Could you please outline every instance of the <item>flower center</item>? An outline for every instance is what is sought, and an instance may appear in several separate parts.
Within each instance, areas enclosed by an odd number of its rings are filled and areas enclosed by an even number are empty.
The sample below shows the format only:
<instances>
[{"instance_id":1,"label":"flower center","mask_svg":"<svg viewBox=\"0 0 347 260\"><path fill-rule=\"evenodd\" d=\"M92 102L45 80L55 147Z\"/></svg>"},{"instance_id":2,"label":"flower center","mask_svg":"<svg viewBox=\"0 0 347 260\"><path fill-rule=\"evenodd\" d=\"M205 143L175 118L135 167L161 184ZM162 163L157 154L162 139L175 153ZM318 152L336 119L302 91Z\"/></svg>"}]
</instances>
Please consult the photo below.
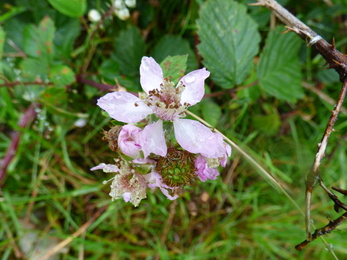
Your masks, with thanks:
<instances>
[{"instance_id":1,"label":"flower center","mask_svg":"<svg viewBox=\"0 0 347 260\"><path fill-rule=\"evenodd\" d=\"M171 187L177 187L186 185L190 185L196 178L196 168L194 162L195 158L193 154L189 153L188 151L184 151L178 150L174 148L169 149L166 157L161 157L158 161L156 166L156 170L162 177L163 182L167 185Z\"/></svg>"},{"instance_id":2,"label":"flower center","mask_svg":"<svg viewBox=\"0 0 347 260\"><path fill-rule=\"evenodd\" d=\"M180 84L175 89L173 81L172 83L168 78L164 78L164 83L160 84L160 89L156 89L149 91L148 95L145 101L146 104L153 109L154 113L161 119L164 121L173 121L178 118L186 116L184 112L189 104L181 104L180 102L181 94L186 86Z\"/></svg>"}]
</instances>

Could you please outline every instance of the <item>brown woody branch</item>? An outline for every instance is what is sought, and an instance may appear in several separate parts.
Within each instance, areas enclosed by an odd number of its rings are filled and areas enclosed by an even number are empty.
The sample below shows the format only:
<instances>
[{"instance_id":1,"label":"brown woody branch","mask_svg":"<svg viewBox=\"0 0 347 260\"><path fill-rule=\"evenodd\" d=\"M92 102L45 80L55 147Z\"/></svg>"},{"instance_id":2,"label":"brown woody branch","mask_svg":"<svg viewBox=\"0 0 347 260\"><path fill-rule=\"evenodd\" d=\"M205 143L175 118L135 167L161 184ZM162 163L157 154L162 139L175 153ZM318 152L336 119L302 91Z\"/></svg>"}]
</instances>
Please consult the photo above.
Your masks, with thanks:
<instances>
[{"instance_id":1,"label":"brown woody branch","mask_svg":"<svg viewBox=\"0 0 347 260\"><path fill-rule=\"evenodd\" d=\"M252 5L264 6L272 11L286 26L288 30L294 32L309 44L309 46L314 46L327 62L329 69L333 69L340 75L340 80L343 84L337 103L334 108L321 141L318 146L318 150L311 170L307 176L306 185L306 206L305 210L306 230L307 241L310 241L316 238L317 234L325 234L328 232L315 232L312 236L310 230L311 220L310 213L312 190L316 183L319 182L320 186L326 191L335 204L334 209L338 210L341 208L347 210L347 206L338 200L337 196L333 194L330 190L326 188L321 178L319 170L320 163L324 156L330 135L334 130L334 125L341 108L346 94L347 84L347 56L335 49L334 42L331 45L315 32L280 5L274 0L258 0L258 3ZM297 246L301 249L308 243L304 243ZM341 218L338 223L342 223L346 218ZM328 227L333 227L334 226L329 224ZM330 228L330 232L334 229Z\"/></svg>"},{"instance_id":2,"label":"brown woody branch","mask_svg":"<svg viewBox=\"0 0 347 260\"><path fill-rule=\"evenodd\" d=\"M298 251L302 251L303 248L309 243L321 236L329 233L336 229L338 225L339 225L344 222L347 218L347 212L335 220L333 221L329 221L329 224L323 227L324 228L316 229L315 231L312 235L312 236L311 240L306 240L301 243L295 247Z\"/></svg>"}]
</instances>

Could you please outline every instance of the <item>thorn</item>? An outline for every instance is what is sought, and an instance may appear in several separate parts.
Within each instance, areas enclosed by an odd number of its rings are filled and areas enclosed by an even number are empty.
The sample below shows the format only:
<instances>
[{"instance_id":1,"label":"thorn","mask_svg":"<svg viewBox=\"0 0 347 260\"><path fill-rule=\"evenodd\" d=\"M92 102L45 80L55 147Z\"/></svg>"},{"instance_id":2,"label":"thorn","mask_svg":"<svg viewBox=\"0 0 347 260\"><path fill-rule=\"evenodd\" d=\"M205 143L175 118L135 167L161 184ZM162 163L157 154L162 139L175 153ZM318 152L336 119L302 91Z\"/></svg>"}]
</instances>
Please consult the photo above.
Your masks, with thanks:
<instances>
[{"instance_id":1,"label":"thorn","mask_svg":"<svg viewBox=\"0 0 347 260\"><path fill-rule=\"evenodd\" d=\"M284 30L286 31L281 32L281 34L285 34L289 32L292 32L292 30L288 29Z\"/></svg>"},{"instance_id":2,"label":"thorn","mask_svg":"<svg viewBox=\"0 0 347 260\"><path fill-rule=\"evenodd\" d=\"M336 39L332 38L332 44L331 45L332 49L335 49L335 40Z\"/></svg>"},{"instance_id":3,"label":"thorn","mask_svg":"<svg viewBox=\"0 0 347 260\"><path fill-rule=\"evenodd\" d=\"M333 59L331 60L333 61L337 64L341 66L342 64L339 62Z\"/></svg>"}]
</instances>

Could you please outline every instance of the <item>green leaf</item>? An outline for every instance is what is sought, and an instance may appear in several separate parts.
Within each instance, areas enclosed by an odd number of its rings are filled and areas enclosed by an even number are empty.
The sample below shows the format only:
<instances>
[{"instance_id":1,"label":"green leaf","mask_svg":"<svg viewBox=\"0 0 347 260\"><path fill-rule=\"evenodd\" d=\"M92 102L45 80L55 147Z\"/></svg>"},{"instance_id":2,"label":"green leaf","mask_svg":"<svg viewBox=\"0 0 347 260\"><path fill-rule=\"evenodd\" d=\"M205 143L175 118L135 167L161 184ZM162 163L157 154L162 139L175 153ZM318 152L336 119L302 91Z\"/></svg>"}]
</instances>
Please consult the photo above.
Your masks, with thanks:
<instances>
[{"instance_id":1,"label":"green leaf","mask_svg":"<svg viewBox=\"0 0 347 260\"><path fill-rule=\"evenodd\" d=\"M38 27L31 24L24 28L23 45L24 52L29 56L37 58L45 62L47 67L50 64L53 56L53 42L55 30L54 23L49 17L45 17L41 22Z\"/></svg>"},{"instance_id":2,"label":"green leaf","mask_svg":"<svg viewBox=\"0 0 347 260\"><path fill-rule=\"evenodd\" d=\"M116 78L120 76L119 70L120 70L119 65L117 62L111 59L106 59L108 60L104 60L100 66L98 67L98 71L102 78L105 79L112 80L114 84L115 77Z\"/></svg>"},{"instance_id":3,"label":"green leaf","mask_svg":"<svg viewBox=\"0 0 347 260\"><path fill-rule=\"evenodd\" d=\"M49 68L44 61L38 59L32 58L27 58L21 62L19 67L21 70L21 78L28 81L34 81L39 80L44 82L48 82L48 78Z\"/></svg>"},{"instance_id":4,"label":"green leaf","mask_svg":"<svg viewBox=\"0 0 347 260\"><path fill-rule=\"evenodd\" d=\"M4 29L0 26L0 74L4 73L3 72L3 64L1 60L3 55L4 46L6 33L5 33Z\"/></svg>"},{"instance_id":5,"label":"green leaf","mask_svg":"<svg viewBox=\"0 0 347 260\"><path fill-rule=\"evenodd\" d=\"M163 70L163 73L164 77L171 78L170 80L176 84L177 84L179 79L184 75L186 69L187 63L187 55L179 56L178 55L172 57L170 56L163 60L160 64Z\"/></svg>"},{"instance_id":6,"label":"green leaf","mask_svg":"<svg viewBox=\"0 0 347 260\"><path fill-rule=\"evenodd\" d=\"M300 69L300 65L298 57L298 53L300 46L300 40L294 33L281 34L284 28L279 26L273 31L269 33L264 50L260 57L260 60L257 71L260 87L269 94L283 100L290 102L294 102L298 99L304 96L303 90L301 86L301 80L302 78Z\"/></svg>"},{"instance_id":7,"label":"green leaf","mask_svg":"<svg viewBox=\"0 0 347 260\"><path fill-rule=\"evenodd\" d=\"M140 87L138 77L135 81L134 79L120 74L120 67L118 63L113 59L108 59L104 61L103 61L101 65L99 66L98 71L100 75L101 81L101 82L105 82L109 84L115 85L118 84L127 89L127 91L131 91L136 92L140 90L141 89Z\"/></svg>"},{"instance_id":8,"label":"green leaf","mask_svg":"<svg viewBox=\"0 0 347 260\"><path fill-rule=\"evenodd\" d=\"M253 116L252 118L252 122L256 130L262 132L267 136L272 136L277 134L279 130L281 123L280 116L276 113L272 113L274 114L265 115L261 115Z\"/></svg>"},{"instance_id":9,"label":"green leaf","mask_svg":"<svg viewBox=\"0 0 347 260\"><path fill-rule=\"evenodd\" d=\"M85 14L87 5L86 0L48 0L48 1L55 9L61 13L71 17L80 17L84 15Z\"/></svg>"},{"instance_id":10,"label":"green leaf","mask_svg":"<svg viewBox=\"0 0 347 260\"><path fill-rule=\"evenodd\" d=\"M23 35L24 29L27 24L23 21L18 19L13 18L11 19L6 21L4 25L4 29L6 32L6 39L7 39L5 44L4 51L6 53L16 52L19 51L14 48L17 47L22 50Z\"/></svg>"},{"instance_id":11,"label":"green leaf","mask_svg":"<svg viewBox=\"0 0 347 260\"><path fill-rule=\"evenodd\" d=\"M206 99L204 99L200 102L202 106L202 114L205 121L206 121L213 126L217 126L219 120L222 114L222 112L220 106L207 97Z\"/></svg>"},{"instance_id":12,"label":"green leaf","mask_svg":"<svg viewBox=\"0 0 347 260\"><path fill-rule=\"evenodd\" d=\"M168 35L164 35L166 36L162 37L152 50L151 55L159 64L168 56L183 55L188 55L187 66L187 71L189 72L198 68L198 63L194 52L191 48L188 41L178 36Z\"/></svg>"},{"instance_id":13,"label":"green leaf","mask_svg":"<svg viewBox=\"0 0 347 260\"><path fill-rule=\"evenodd\" d=\"M72 84L74 81L75 83L75 75L73 71L68 67L64 65L54 65L56 66L52 66L50 71L49 78L51 82L56 83L54 84L58 87L63 87Z\"/></svg>"},{"instance_id":14,"label":"green leaf","mask_svg":"<svg viewBox=\"0 0 347 260\"><path fill-rule=\"evenodd\" d=\"M134 76L139 74L139 68L141 60L145 53L145 44L140 33L139 29L131 25L128 29L121 31L118 37L115 42L114 48L115 48L112 58L118 62L120 66L120 72L128 76Z\"/></svg>"},{"instance_id":15,"label":"green leaf","mask_svg":"<svg viewBox=\"0 0 347 260\"><path fill-rule=\"evenodd\" d=\"M77 37L79 36L80 32L80 23L78 19L76 18L71 18L64 16L59 15L57 19L56 24L57 29L55 34L54 43L56 52L55 55L61 59L63 59L67 60L71 59L71 54L73 50L74 43Z\"/></svg>"},{"instance_id":16,"label":"green leaf","mask_svg":"<svg viewBox=\"0 0 347 260\"><path fill-rule=\"evenodd\" d=\"M203 63L211 73L211 78L223 88L231 88L236 84L240 84L249 73L252 60L258 52L258 45L260 40L260 36L257 30L257 25L247 13L245 6L231 0L207 0L201 9L200 18L197 23L198 25L198 32L201 42L198 46L199 52L203 58Z\"/></svg>"}]
</instances>

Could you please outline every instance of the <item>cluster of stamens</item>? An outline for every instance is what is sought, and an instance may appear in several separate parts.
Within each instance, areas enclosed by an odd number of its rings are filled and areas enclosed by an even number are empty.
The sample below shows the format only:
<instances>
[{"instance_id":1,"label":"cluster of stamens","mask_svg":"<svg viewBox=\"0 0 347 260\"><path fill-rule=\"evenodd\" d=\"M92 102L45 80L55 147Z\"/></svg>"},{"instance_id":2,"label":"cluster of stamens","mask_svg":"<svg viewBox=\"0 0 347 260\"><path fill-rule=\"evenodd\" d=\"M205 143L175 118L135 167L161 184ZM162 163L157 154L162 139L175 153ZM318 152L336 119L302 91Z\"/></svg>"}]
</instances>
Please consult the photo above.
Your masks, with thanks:
<instances>
[{"instance_id":1,"label":"cluster of stamens","mask_svg":"<svg viewBox=\"0 0 347 260\"><path fill-rule=\"evenodd\" d=\"M175 89L173 81L172 83L168 78L164 78L164 83L160 84L160 89L154 89L149 92L145 102L149 107L152 107L156 115L160 118L165 121L172 121L177 118L185 116L184 112L189 104L181 104L180 101L181 94L185 87L183 84L179 84Z\"/></svg>"}]
</instances>

